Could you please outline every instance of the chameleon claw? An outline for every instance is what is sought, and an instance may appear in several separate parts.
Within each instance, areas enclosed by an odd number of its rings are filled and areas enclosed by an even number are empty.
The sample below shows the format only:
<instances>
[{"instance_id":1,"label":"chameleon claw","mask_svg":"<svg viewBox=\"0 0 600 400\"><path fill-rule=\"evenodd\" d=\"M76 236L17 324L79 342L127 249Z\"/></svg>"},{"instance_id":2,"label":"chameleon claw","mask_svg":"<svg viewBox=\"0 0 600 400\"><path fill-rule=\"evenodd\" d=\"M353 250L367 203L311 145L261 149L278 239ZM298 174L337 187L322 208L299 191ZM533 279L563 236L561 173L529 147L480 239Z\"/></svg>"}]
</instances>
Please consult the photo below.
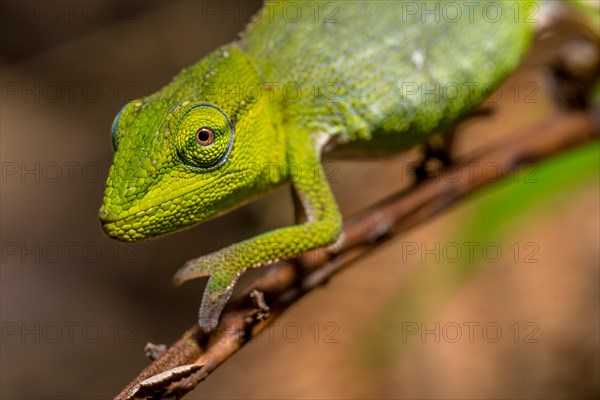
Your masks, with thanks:
<instances>
[{"instance_id":1,"label":"chameleon claw","mask_svg":"<svg viewBox=\"0 0 600 400\"><path fill-rule=\"evenodd\" d=\"M183 283L187 281L202 277L206 277L211 275L211 271L204 261L205 259L202 257L193 259L186 262L176 273L173 278L173 281L176 286L179 286Z\"/></svg>"},{"instance_id":2,"label":"chameleon claw","mask_svg":"<svg viewBox=\"0 0 600 400\"><path fill-rule=\"evenodd\" d=\"M209 277L204 293L199 312L199 325L203 332L209 333L217 327L220 315L231 295L236 282L238 278L245 268L223 268L220 262L222 253L213 253L186 262L176 273L173 278L174 284L179 285L186 281L201 277Z\"/></svg>"},{"instance_id":3,"label":"chameleon claw","mask_svg":"<svg viewBox=\"0 0 600 400\"><path fill-rule=\"evenodd\" d=\"M201 329L204 333L209 333L217 327L221 313L233 292L233 285L229 288L220 292L210 291L211 282L209 281L199 311L199 315L198 322Z\"/></svg>"}]
</instances>

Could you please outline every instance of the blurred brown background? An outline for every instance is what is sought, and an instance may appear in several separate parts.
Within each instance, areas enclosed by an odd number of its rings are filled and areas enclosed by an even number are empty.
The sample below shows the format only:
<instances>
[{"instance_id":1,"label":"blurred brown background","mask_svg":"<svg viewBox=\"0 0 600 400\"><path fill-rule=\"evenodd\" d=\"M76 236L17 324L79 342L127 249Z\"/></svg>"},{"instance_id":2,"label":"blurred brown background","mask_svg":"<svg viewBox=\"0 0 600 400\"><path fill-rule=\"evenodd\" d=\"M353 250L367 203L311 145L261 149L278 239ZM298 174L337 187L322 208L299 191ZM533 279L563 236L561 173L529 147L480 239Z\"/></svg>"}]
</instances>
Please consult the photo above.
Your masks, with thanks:
<instances>
[{"instance_id":1,"label":"blurred brown background","mask_svg":"<svg viewBox=\"0 0 600 400\"><path fill-rule=\"evenodd\" d=\"M285 188L255 203L193 229L131 246L114 242L103 235L97 216L112 152L109 129L114 116L126 101L150 94L168 82L173 75L217 47L234 39L261 2L162 1L158 2L34 2L2 1L0 19L1 97L1 314L2 326L0 392L2 399L110 399L149 362L142 353L145 342L170 343L195 319L204 283L200 280L175 289L171 276L184 261L225 245L292 221L292 208ZM515 209L520 199L505 195L515 188L505 184L486 190L425 225L396 240L356 264L291 309L283 318L201 384L188 398L596 398L600 395L599 330L599 188L597 171L575 180L512 219L512 213L502 215L503 233L477 234L495 230L495 223L479 219L494 200L506 197ZM459 152L471 151L551 112L539 66L569 35L562 30L538 39L536 50L504 87L494 104L496 115L465 125L457 144ZM341 162L334 188L345 216L357 211L411 183L409 164L419 156L414 152L393 159L364 162ZM543 192L554 177L541 166L530 188ZM487 246L502 251L502 257L487 257L480 249ZM467 242L478 243L475 259L467 259ZM463 252L457 261L449 252L457 247ZM520 176L515 185L525 185Z\"/></svg>"}]
</instances>

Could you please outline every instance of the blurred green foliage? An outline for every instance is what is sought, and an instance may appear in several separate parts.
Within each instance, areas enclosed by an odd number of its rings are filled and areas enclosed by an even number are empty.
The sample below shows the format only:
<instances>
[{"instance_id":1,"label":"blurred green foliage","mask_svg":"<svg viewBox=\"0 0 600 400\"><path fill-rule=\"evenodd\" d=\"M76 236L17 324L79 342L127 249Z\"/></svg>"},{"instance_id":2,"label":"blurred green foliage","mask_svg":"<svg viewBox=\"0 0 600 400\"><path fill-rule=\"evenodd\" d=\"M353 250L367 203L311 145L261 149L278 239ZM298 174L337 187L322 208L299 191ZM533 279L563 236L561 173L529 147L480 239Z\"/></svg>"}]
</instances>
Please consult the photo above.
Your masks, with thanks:
<instances>
[{"instance_id":1,"label":"blurred green foliage","mask_svg":"<svg viewBox=\"0 0 600 400\"><path fill-rule=\"evenodd\" d=\"M591 182L597 182L600 177L600 163L598 142L594 142L588 145L555 157L540 164L533 165L526 169L515 172L505 179L477 194L472 199L474 210L462 233L465 238L475 239L484 242L489 240L507 239L512 229L533 222L545 213L549 212L552 207L568 205L569 199L576 195L581 188L587 186Z\"/></svg>"},{"instance_id":2,"label":"blurred green foliage","mask_svg":"<svg viewBox=\"0 0 600 400\"><path fill-rule=\"evenodd\" d=\"M536 221L552 217L556 210L570 205L572 199L600 181L600 148L597 141L590 144L513 173L496 183L475 194L463 203L463 208L456 219L461 220L454 230L444 237L432 238L427 247L433 249L433 241L464 243L468 242L481 244L490 243L500 243L505 253L518 233L535 225ZM395 292L377 312L356 343L358 358L356 362L367 365L374 381L382 378L407 346L411 344L411 340L399 340L406 322L427 320L474 275L492 264L484 262L481 251L473 251L474 257L461 257L457 263L443 258L438 262L426 262L412 269L410 275L396 288ZM418 341L419 334L410 338ZM511 258L502 259L510 263ZM493 266L502 266L501 262Z\"/></svg>"}]
</instances>

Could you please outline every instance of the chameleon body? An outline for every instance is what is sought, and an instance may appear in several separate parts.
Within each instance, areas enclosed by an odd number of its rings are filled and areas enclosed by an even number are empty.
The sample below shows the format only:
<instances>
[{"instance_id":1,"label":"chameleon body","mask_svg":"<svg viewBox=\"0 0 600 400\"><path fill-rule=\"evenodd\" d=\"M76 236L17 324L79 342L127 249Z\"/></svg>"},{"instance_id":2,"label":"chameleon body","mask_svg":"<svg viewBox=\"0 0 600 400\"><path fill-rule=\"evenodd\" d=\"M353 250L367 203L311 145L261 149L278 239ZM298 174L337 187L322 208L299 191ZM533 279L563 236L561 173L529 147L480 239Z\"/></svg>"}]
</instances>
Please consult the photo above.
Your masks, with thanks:
<instances>
[{"instance_id":1,"label":"chameleon body","mask_svg":"<svg viewBox=\"0 0 600 400\"><path fill-rule=\"evenodd\" d=\"M445 2L360 1L316 2L293 1L296 12L292 13L287 2L268 3L239 39L215 51L182 72L158 92L127 104L115 118L113 129L114 158L99 215L107 235L123 241L135 241L177 230L222 214L282 184L290 183L307 217L305 222L271 231L190 261L175 275L176 283L203 276L209 277L200 310L199 325L206 331L213 330L240 274L247 268L260 266L332 243L339 237L343 221L320 164L323 155L378 155L398 152L427 141L431 135L468 113L517 65L531 38L531 24L524 23L531 2L452 2L455 11L439 9Z\"/></svg>"}]
</instances>

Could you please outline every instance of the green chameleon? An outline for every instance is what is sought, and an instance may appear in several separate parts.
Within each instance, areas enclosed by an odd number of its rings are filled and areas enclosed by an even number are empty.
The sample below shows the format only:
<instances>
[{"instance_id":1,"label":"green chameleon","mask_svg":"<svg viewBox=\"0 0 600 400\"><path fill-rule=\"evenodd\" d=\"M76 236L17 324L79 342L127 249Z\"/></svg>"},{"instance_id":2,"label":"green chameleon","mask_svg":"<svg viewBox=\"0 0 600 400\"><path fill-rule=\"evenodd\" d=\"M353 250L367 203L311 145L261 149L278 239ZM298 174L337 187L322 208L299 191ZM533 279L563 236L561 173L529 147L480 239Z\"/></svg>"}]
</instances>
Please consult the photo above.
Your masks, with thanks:
<instances>
[{"instance_id":1,"label":"green chameleon","mask_svg":"<svg viewBox=\"0 0 600 400\"><path fill-rule=\"evenodd\" d=\"M187 262L174 277L177 284L198 277L209 277L199 312L199 323L204 332L213 330L239 276L248 268L259 267L334 243L340 236L343 221L321 165L322 156L376 156L397 153L427 141L434 134L469 113L517 64L529 44L537 6L534 2L516 1L417 2L413 1L268 1L239 39L218 49L182 72L158 92L125 105L114 120L112 131L115 152L99 216L106 234L121 241L135 241L178 230L226 212L289 182L306 218L295 225L274 230Z\"/></svg>"}]
</instances>

